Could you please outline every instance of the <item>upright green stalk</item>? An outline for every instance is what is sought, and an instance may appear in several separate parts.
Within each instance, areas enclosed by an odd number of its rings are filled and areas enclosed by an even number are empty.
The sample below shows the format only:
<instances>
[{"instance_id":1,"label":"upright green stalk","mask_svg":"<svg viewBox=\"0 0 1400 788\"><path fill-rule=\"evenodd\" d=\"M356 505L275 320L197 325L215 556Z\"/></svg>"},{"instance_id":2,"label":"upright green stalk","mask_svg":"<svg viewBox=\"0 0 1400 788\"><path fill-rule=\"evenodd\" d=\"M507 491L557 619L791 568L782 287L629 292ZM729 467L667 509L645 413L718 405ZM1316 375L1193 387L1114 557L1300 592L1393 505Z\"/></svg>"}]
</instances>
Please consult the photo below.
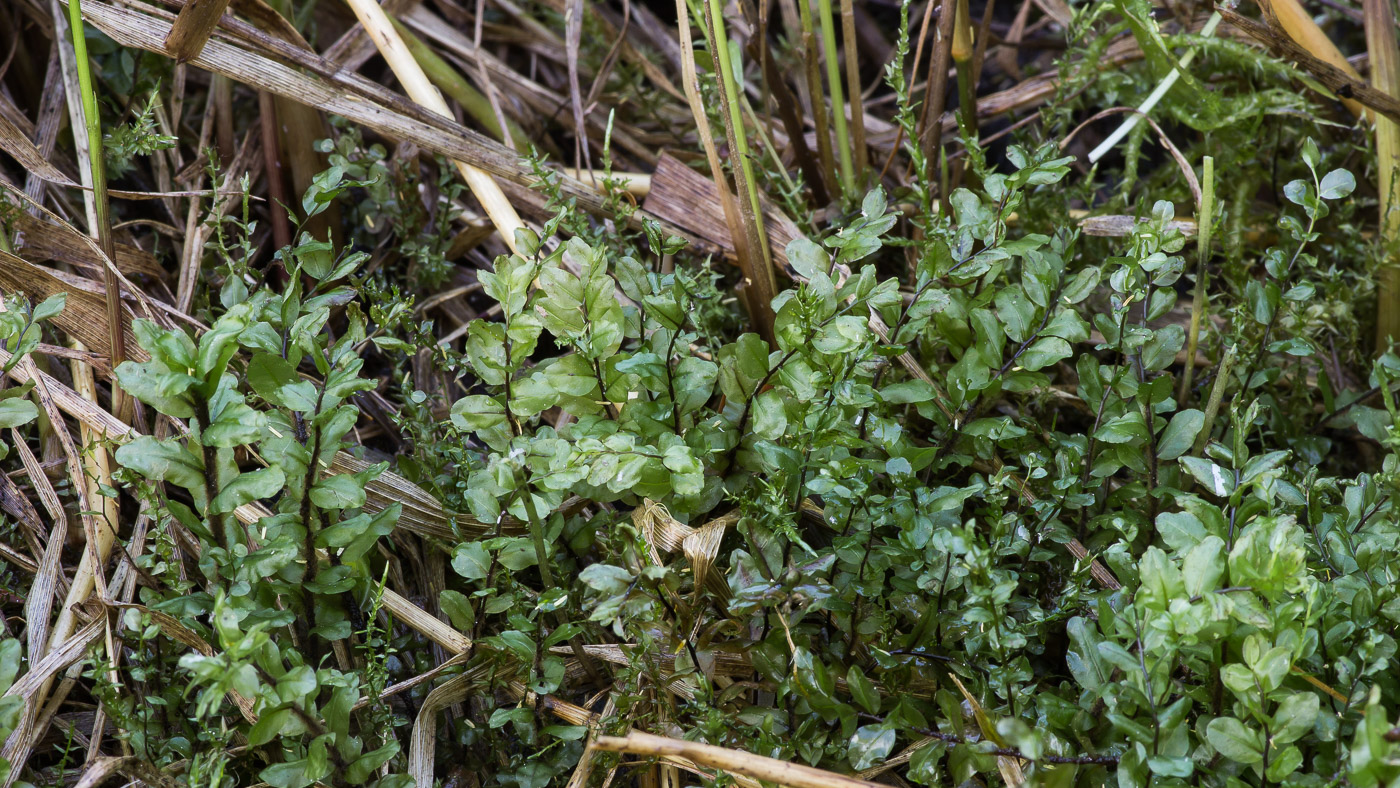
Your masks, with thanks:
<instances>
[{"instance_id":1,"label":"upright green stalk","mask_svg":"<svg viewBox=\"0 0 1400 788\"><path fill-rule=\"evenodd\" d=\"M1184 407L1191 389L1200 328L1206 308L1206 285L1208 274L1207 266L1210 253L1214 207L1213 157L1207 156L1203 159L1202 195L1197 218L1198 236L1197 240L1198 258L1188 339L1185 370L1177 398L1180 407Z\"/></svg>"},{"instance_id":2,"label":"upright green stalk","mask_svg":"<svg viewBox=\"0 0 1400 788\"><path fill-rule=\"evenodd\" d=\"M69 0L70 30L74 51L86 132L88 138L90 175L93 189L96 224L90 231L96 234L100 247L109 262L104 268L110 348L110 363L113 370L125 360L123 329L120 308L120 286L111 262L115 260L115 251L112 236L105 170L101 124L86 46L80 0ZM125 397L119 386L113 386L111 407L114 414L122 419Z\"/></svg>"},{"instance_id":3,"label":"upright green stalk","mask_svg":"<svg viewBox=\"0 0 1400 788\"><path fill-rule=\"evenodd\" d=\"M1213 426L1218 415L1222 403L1224 392L1230 380L1230 375L1235 362L1237 349L1232 345L1225 349L1214 382L1205 413L1204 425L1197 437L1191 455L1200 456L1209 442L1213 430Z\"/></svg>"},{"instance_id":4,"label":"upright green stalk","mask_svg":"<svg viewBox=\"0 0 1400 788\"><path fill-rule=\"evenodd\" d=\"M534 503L527 472L519 472L517 477L522 496L522 502L529 522L531 535L539 568L541 580L545 588L554 588L554 581L548 557L548 551L545 539L545 525Z\"/></svg>"},{"instance_id":5,"label":"upright green stalk","mask_svg":"<svg viewBox=\"0 0 1400 788\"><path fill-rule=\"evenodd\" d=\"M737 82L734 78L726 31L723 22L723 3L719 0L708 0L715 57L719 70L719 74L726 99L728 123L736 144L736 152L741 176L745 183L751 209L756 217L762 217L762 212L754 179L740 101L740 90ZM760 221L759 228L762 236L762 225ZM829 15L829 0L826 1Z\"/></svg>"},{"instance_id":6,"label":"upright green stalk","mask_svg":"<svg viewBox=\"0 0 1400 788\"><path fill-rule=\"evenodd\" d=\"M818 0L819 11L828 84L834 117L837 150L840 162L841 181L847 194L854 193L854 179L851 147L847 123L845 102L836 50L835 30L831 0ZM797 0L802 4L808 0ZM859 91L859 85L852 88Z\"/></svg>"},{"instance_id":7,"label":"upright green stalk","mask_svg":"<svg viewBox=\"0 0 1400 788\"><path fill-rule=\"evenodd\" d=\"M757 182L754 175L741 106L741 90L731 61L723 14L723 0L707 0L705 17L708 40L718 71L717 86L726 111L722 115L730 148L737 160L734 170L735 186L740 198L737 208L743 239L735 238L736 250L745 250L738 256L747 281L745 294L752 316L766 341L773 342L772 326L774 317L771 305L776 289L771 252L768 244Z\"/></svg>"}]
</instances>

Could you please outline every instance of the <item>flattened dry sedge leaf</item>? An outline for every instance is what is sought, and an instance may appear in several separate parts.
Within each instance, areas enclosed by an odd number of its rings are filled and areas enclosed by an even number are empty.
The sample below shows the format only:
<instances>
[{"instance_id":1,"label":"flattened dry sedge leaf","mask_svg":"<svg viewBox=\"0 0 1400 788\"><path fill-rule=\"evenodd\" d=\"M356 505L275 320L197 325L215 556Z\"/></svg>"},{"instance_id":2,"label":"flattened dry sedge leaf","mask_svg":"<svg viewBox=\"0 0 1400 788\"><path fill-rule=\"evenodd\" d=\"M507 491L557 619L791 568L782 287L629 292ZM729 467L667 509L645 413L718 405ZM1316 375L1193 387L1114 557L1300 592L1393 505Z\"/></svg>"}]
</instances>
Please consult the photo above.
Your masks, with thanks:
<instances>
[{"instance_id":1,"label":"flattened dry sedge leaf","mask_svg":"<svg viewBox=\"0 0 1400 788\"><path fill-rule=\"evenodd\" d=\"M28 171L37 174L41 179L71 187L79 186L51 164L25 133L15 126L5 113L0 113L0 149L13 157Z\"/></svg>"},{"instance_id":2,"label":"flattened dry sedge leaf","mask_svg":"<svg viewBox=\"0 0 1400 788\"><path fill-rule=\"evenodd\" d=\"M78 267L99 278L105 268L101 260L73 227L54 223L32 216L26 212L17 212L7 220L13 223L16 252L29 261L53 260ZM125 274L138 274L156 279L164 279L169 275L152 254L136 247L123 243L115 243L115 261L118 269Z\"/></svg>"},{"instance_id":3,"label":"flattened dry sedge leaf","mask_svg":"<svg viewBox=\"0 0 1400 788\"><path fill-rule=\"evenodd\" d=\"M15 696L27 699L56 674L86 655L88 649L104 632L103 622L99 620L90 623L50 650L37 665L31 665L28 672L17 680L5 693L6 696Z\"/></svg>"},{"instance_id":4,"label":"flattened dry sedge leaf","mask_svg":"<svg viewBox=\"0 0 1400 788\"><path fill-rule=\"evenodd\" d=\"M710 521L697 530L673 519L664 506L651 500L645 500L632 513L632 519L645 538L653 563L658 566L664 565L660 552L670 553L682 549L695 574L696 592L702 585L723 600L730 599L730 587L721 575L709 571L717 557L725 529L737 523L740 514L736 511Z\"/></svg>"},{"instance_id":5,"label":"flattened dry sedge leaf","mask_svg":"<svg viewBox=\"0 0 1400 788\"><path fill-rule=\"evenodd\" d=\"M89 349L108 358L112 358L110 337L107 327L106 301L104 288L93 281L34 265L15 255L0 251L0 290L9 293L23 293L36 304L54 295L67 293L65 309L53 318L52 322L73 338L79 340ZM143 362L150 357L137 343L132 331L132 316L129 308L123 305L123 316L126 358Z\"/></svg>"},{"instance_id":6,"label":"flattened dry sedge leaf","mask_svg":"<svg viewBox=\"0 0 1400 788\"><path fill-rule=\"evenodd\" d=\"M474 685L487 678L490 666L480 665L450 679L432 690L419 708L412 732L409 756L409 774L417 785L431 785L433 781L433 769L435 762L437 719L442 710L465 699L474 690Z\"/></svg>"}]
</instances>

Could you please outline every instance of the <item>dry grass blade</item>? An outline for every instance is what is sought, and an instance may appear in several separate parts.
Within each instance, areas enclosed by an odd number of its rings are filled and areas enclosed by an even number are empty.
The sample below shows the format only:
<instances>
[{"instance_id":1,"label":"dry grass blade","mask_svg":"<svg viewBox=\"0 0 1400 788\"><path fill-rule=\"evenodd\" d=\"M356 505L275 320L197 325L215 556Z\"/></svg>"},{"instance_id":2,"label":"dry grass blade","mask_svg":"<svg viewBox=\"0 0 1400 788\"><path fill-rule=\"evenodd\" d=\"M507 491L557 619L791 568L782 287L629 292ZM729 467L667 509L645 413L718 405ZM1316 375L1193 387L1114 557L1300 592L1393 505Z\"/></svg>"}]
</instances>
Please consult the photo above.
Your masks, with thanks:
<instances>
[{"instance_id":1,"label":"dry grass blade","mask_svg":"<svg viewBox=\"0 0 1400 788\"><path fill-rule=\"evenodd\" d=\"M122 284L126 292L132 295L141 307L145 317L156 320L156 307L150 298L141 289L134 286L120 271L112 260L112 255L99 246L95 240L68 227L72 237L87 247L93 256L102 264L104 283L114 279ZM0 179L0 189L8 192L36 210L41 218L46 216L56 224L66 226L58 216L30 198L25 192L16 189L6 182Z\"/></svg>"},{"instance_id":2,"label":"dry grass blade","mask_svg":"<svg viewBox=\"0 0 1400 788\"><path fill-rule=\"evenodd\" d=\"M31 358L25 358L15 371L24 370L15 377L27 375L36 382L36 391L63 445L72 484L79 500L87 542L57 619L50 633L48 650L43 661L12 687L7 694L22 694L26 701L21 724L5 743L0 756L12 763L26 762L36 740L48 724L39 713L46 699L57 671L81 659L91 644L106 631L103 620L94 621L76 634L77 609L97 587L104 590L100 568L111 545L112 529L98 529L89 512L87 481L82 475L76 450L61 418L57 414L53 396ZM57 706L72 684L71 680L61 684L58 695L50 701L50 707ZM2 784L8 788L18 775L18 770L11 770Z\"/></svg>"},{"instance_id":3,"label":"dry grass blade","mask_svg":"<svg viewBox=\"0 0 1400 788\"><path fill-rule=\"evenodd\" d=\"M70 636L65 636L61 643L51 649L38 664L31 666L30 671L16 681L6 692L5 696L28 698L40 692L47 683L61 671L86 655L88 647L102 636L104 628L102 620L94 620Z\"/></svg>"},{"instance_id":4,"label":"dry grass blade","mask_svg":"<svg viewBox=\"0 0 1400 788\"><path fill-rule=\"evenodd\" d=\"M397 526L421 535L440 539L453 545L464 537L471 539L479 538L497 530L498 525L484 523L468 515L447 511L435 497L401 476L386 471L366 485L367 502L364 510L377 513L393 503L400 503L404 507ZM329 473L359 473L372 464L341 451L333 459ZM527 532L527 524L506 514L499 524L499 530L506 535L517 535ZM570 496L560 507L561 512L572 515L587 502L577 496Z\"/></svg>"},{"instance_id":5,"label":"dry grass blade","mask_svg":"<svg viewBox=\"0 0 1400 788\"><path fill-rule=\"evenodd\" d=\"M39 388L47 391L58 410L68 414L106 438L125 441L136 435L135 430L122 422L103 409L83 398L62 382L28 364L21 364L10 371L10 375L22 383L34 380ZM0 348L0 364L8 362L11 357L9 353Z\"/></svg>"},{"instance_id":6,"label":"dry grass blade","mask_svg":"<svg viewBox=\"0 0 1400 788\"><path fill-rule=\"evenodd\" d=\"M1198 205L1201 199L1201 189L1199 181L1194 171L1181 152L1155 121L1145 114L1145 110L1125 107L1118 107L1104 110L1088 118L1073 129L1059 143L1061 150L1065 149L1080 131L1097 120L1114 114L1131 113L1134 118L1144 120L1154 129L1161 144L1171 155L1189 186ZM1131 126L1125 122L1105 142L1106 144L1121 132L1125 135ZM1105 146L1101 145L1098 150L1106 150Z\"/></svg>"},{"instance_id":7,"label":"dry grass blade","mask_svg":"<svg viewBox=\"0 0 1400 788\"><path fill-rule=\"evenodd\" d=\"M30 481L51 520L55 521L55 527L61 525L65 534L67 527L67 520L64 508L43 467L25 441L16 440L15 445ZM12 437L17 437L16 431L12 429L11 433Z\"/></svg>"},{"instance_id":8,"label":"dry grass blade","mask_svg":"<svg viewBox=\"0 0 1400 788\"><path fill-rule=\"evenodd\" d=\"M1072 21L1073 13L1066 0L1034 0L1036 5L1056 23L1062 27L1068 29Z\"/></svg>"},{"instance_id":9,"label":"dry grass blade","mask_svg":"<svg viewBox=\"0 0 1400 788\"><path fill-rule=\"evenodd\" d=\"M45 91L32 137L41 156L53 158L55 168L61 157L56 152L57 144L63 113L65 91L63 85L62 57L56 48L50 55L44 79ZM47 190L47 183L32 170L25 174L25 192L32 198L42 202Z\"/></svg>"},{"instance_id":10,"label":"dry grass blade","mask_svg":"<svg viewBox=\"0 0 1400 788\"><path fill-rule=\"evenodd\" d=\"M621 181L624 189L634 197L644 199L651 193L651 173L629 172L618 172L614 171L611 177ZM605 176L601 170L586 170L578 168L567 167L562 169L569 177L586 182L600 181Z\"/></svg>"},{"instance_id":11,"label":"dry grass blade","mask_svg":"<svg viewBox=\"0 0 1400 788\"><path fill-rule=\"evenodd\" d=\"M305 194L316 178L327 166L326 157L315 148L318 140L330 137L330 128L322 114L313 108L284 97L273 96L274 118L278 121L280 146L275 149L280 163L285 160L287 173L290 177L291 195ZM331 203L326 211L311 218L302 229L318 240L328 240L337 245L343 243L343 224L338 203ZM238 199L229 198L228 211L238 207ZM268 154L264 150L264 161Z\"/></svg>"},{"instance_id":12,"label":"dry grass blade","mask_svg":"<svg viewBox=\"0 0 1400 788\"><path fill-rule=\"evenodd\" d=\"M1195 59L1198 50L1192 49L1185 54L1168 74L1164 76L1154 89L1138 107L1136 111L1089 153L1087 159L1091 164L1098 161L1132 131L1140 120L1146 119L1150 121L1151 112ZM1212 14L1200 35L1207 37L1213 36L1218 25L1222 18L1218 12ZM1197 189L1197 202L1201 197ZM1159 136L1163 132L1158 128ZM1102 117L1102 113L1095 117Z\"/></svg>"},{"instance_id":13,"label":"dry grass blade","mask_svg":"<svg viewBox=\"0 0 1400 788\"><path fill-rule=\"evenodd\" d=\"M1054 97L1063 81L1060 73L1036 75L1004 90L979 97L977 103L977 118L980 123L1010 112L1029 109L1042 105ZM1120 67L1143 58L1143 53L1130 38L1109 46L1101 59L1094 64L1074 66L1067 74L1071 79L1084 76L1081 69L1095 70ZM946 112L941 117L943 133L947 134L957 130L957 120L954 112Z\"/></svg>"},{"instance_id":14,"label":"dry grass blade","mask_svg":"<svg viewBox=\"0 0 1400 788\"><path fill-rule=\"evenodd\" d=\"M377 696L364 697L355 704L352 710L358 710L374 703L378 700L383 700L413 688L436 678L444 672L467 662L471 656L469 652L462 652L447 659L436 667L428 671L387 687Z\"/></svg>"},{"instance_id":15,"label":"dry grass blade","mask_svg":"<svg viewBox=\"0 0 1400 788\"><path fill-rule=\"evenodd\" d=\"M383 590L383 605L405 625L420 633L452 654L467 653L472 647L472 640L427 612L399 594L387 588Z\"/></svg>"},{"instance_id":16,"label":"dry grass blade","mask_svg":"<svg viewBox=\"0 0 1400 788\"><path fill-rule=\"evenodd\" d=\"M649 756L674 756L687 759L699 765L718 769L730 774L739 775L794 788L877 788L878 784L836 773L727 748L633 731L621 737L599 736L591 744L594 749L612 752Z\"/></svg>"},{"instance_id":17,"label":"dry grass blade","mask_svg":"<svg viewBox=\"0 0 1400 788\"><path fill-rule=\"evenodd\" d=\"M8 474L0 474L0 508L17 521L33 555L42 557L37 561L18 553L5 553L9 560L22 559L25 568L37 573L26 604L26 611L34 604L36 593L45 600L41 604L49 605L55 585L66 584L66 580L57 569L57 560L48 554L61 547L63 531L58 531L58 538L51 532L46 539L41 538L44 530L38 514L33 505ZM43 477L43 471L31 450L20 455L26 474L31 476L37 471ZM45 476L42 481L31 481L31 486L37 491L47 480ZM44 637L32 638L29 645L33 649L36 642L43 643ZM44 607L44 625L46 628L48 608ZM11 437L19 437L12 428ZM26 622L32 621L27 611Z\"/></svg>"},{"instance_id":18,"label":"dry grass blade","mask_svg":"<svg viewBox=\"0 0 1400 788\"><path fill-rule=\"evenodd\" d=\"M440 45L444 52L475 68L489 88L495 86L491 92L510 96L517 105L529 108L546 117L554 117L569 101L569 97L531 79L481 47L422 5L417 5L403 13L401 21L420 35ZM601 103L585 108L589 135L600 140L611 123L613 144L641 162L653 163L656 153L637 138L640 132L629 124L616 121L614 114ZM539 141L545 150L556 151L559 147L547 138ZM516 140L517 146L524 143Z\"/></svg>"},{"instance_id":19,"label":"dry grass blade","mask_svg":"<svg viewBox=\"0 0 1400 788\"><path fill-rule=\"evenodd\" d=\"M0 544L0 558L7 561L27 573L33 575L39 571L39 565L31 558L27 555L8 545Z\"/></svg>"},{"instance_id":20,"label":"dry grass blade","mask_svg":"<svg viewBox=\"0 0 1400 788\"><path fill-rule=\"evenodd\" d=\"M132 779L134 784L150 786L157 788L177 788L180 784L176 780L136 755L118 756L99 755L89 759L82 774L74 784L74 788L94 788L108 781L114 774L121 774Z\"/></svg>"},{"instance_id":21,"label":"dry grass blade","mask_svg":"<svg viewBox=\"0 0 1400 788\"><path fill-rule=\"evenodd\" d=\"M595 728L603 719L601 715L592 713L581 707L551 695L535 696L518 682L512 682L509 688L515 697L524 699L527 704L548 712L570 724ZM718 776L703 769L693 761L687 758L673 755L667 755L657 758L661 763L691 773L707 781L714 781ZM763 788L759 781L745 775L732 773L728 776L741 788ZM611 771L604 783L605 787L611 784Z\"/></svg>"},{"instance_id":22,"label":"dry grass blade","mask_svg":"<svg viewBox=\"0 0 1400 788\"><path fill-rule=\"evenodd\" d=\"M929 172L917 173L916 177L928 178L932 183L939 183L935 168L940 168L940 154L944 125L940 122L947 102L948 74L952 50L952 40L956 15L953 8L953 0L940 0L938 25L929 64L929 75L926 87L919 143L923 148ZM944 196L944 190L940 190L940 195Z\"/></svg>"},{"instance_id":23,"label":"dry grass blade","mask_svg":"<svg viewBox=\"0 0 1400 788\"><path fill-rule=\"evenodd\" d=\"M73 682L68 679L60 685L59 697L51 700L46 710L44 700L58 672L85 656L89 647L102 636L104 630L103 621L95 621L70 636L65 634L61 644L51 648L40 663L31 665L29 672L7 690L5 696L24 697L24 706L19 722L0 748L0 757L11 763L26 763L38 738L47 727L49 721L43 716L58 704ZM8 788L19 776L19 769L11 769L0 784Z\"/></svg>"},{"instance_id":24,"label":"dry grass blade","mask_svg":"<svg viewBox=\"0 0 1400 788\"><path fill-rule=\"evenodd\" d=\"M43 527L37 510L8 474L0 474L0 508L17 521L30 545L37 554L42 550L39 534ZM26 464L23 471L27 475L34 473L35 469ZM37 489L37 482L30 483ZM42 468L36 464L41 474ZM16 433L12 430L12 437Z\"/></svg>"},{"instance_id":25,"label":"dry grass blade","mask_svg":"<svg viewBox=\"0 0 1400 788\"><path fill-rule=\"evenodd\" d=\"M1290 669L1291 673L1300 677L1313 686L1324 692L1330 697L1341 703L1347 703L1349 702L1346 696L1336 689L1303 670L1295 664Z\"/></svg>"},{"instance_id":26,"label":"dry grass blade","mask_svg":"<svg viewBox=\"0 0 1400 788\"><path fill-rule=\"evenodd\" d=\"M376 0L346 0L409 95L415 101L441 116L451 118L451 112L441 95L429 81ZM500 234L503 242L513 251L516 247L516 231L524 228L524 224L509 201L491 176L463 158L456 158L455 163L460 174L482 205Z\"/></svg>"},{"instance_id":27,"label":"dry grass blade","mask_svg":"<svg viewBox=\"0 0 1400 788\"><path fill-rule=\"evenodd\" d=\"M668 671L672 669L675 663L675 655L663 652L646 652L639 646L632 644L596 644L582 646L585 654L616 665L635 665L641 658ZM713 654L714 658L713 669L717 675L732 676L753 675L753 664L742 654L717 649ZM554 653L568 655L574 653L567 645L553 648Z\"/></svg>"},{"instance_id":28,"label":"dry grass blade","mask_svg":"<svg viewBox=\"0 0 1400 788\"><path fill-rule=\"evenodd\" d=\"M853 0L841 0L840 7L846 76L846 83L850 94L849 111L851 126L851 140L855 157L855 173L864 173L868 170L869 160L866 138L865 119L861 90L860 69L860 61L856 39L855 10ZM836 110L842 112L846 111L846 107L841 107Z\"/></svg>"},{"instance_id":29,"label":"dry grass blade","mask_svg":"<svg viewBox=\"0 0 1400 788\"><path fill-rule=\"evenodd\" d=\"M645 499L632 513L632 519L639 529L651 550L652 559L658 567L664 564L658 551L671 552L682 549L695 575L695 590L697 594L706 587L721 599L728 599L730 592L727 582L718 574L711 574L710 569L717 557L724 531L738 521L738 512L713 519L696 530L673 519L663 505Z\"/></svg>"},{"instance_id":30,"label":"dry grass blade","mask_svg":"<svg viewBox=\"0 0 1400 788\"><path fill-rule=\"evenodd\" d=\"M882 763L860 772L858 776L862 779L871 780L886 772L908 763L917 752L924 747L939 741L930 737L923 737L911 744L899 753L889 758Z\"/></svg>"},{"instance_id":31,"label":"dry grass blade","mask_svg":"<svg viewBox=\"0 0 1400 788\"><path fill-rule=\"evenodd\" d=\"M83 471L82 460L63 419L59 414L60 407L55 391L62 388L63 397L105 414L108 419L121 425L119 420L99 408L95 403L95 392L86 386L91 378L75 380L81 391L75 391L55 382L50 386L51 379L39 371L32 358L25 358L10 373L13 377L34 380L34 391L43 410L48 414L50 425L62 448L70 482L77 499L86 542L83 553L50 635L49 650L53 650L56 644L67 639L76 625L76 608L87 600L95 588L106 594L101 571L116 535L112 527L102 527L95 521L87 478ZM84 426L84 438L90 438L94 433Z\"/></svg>"},{"instance_id":32,"label":"dry grass blade","mask_svg":"<svg viewBox=\"0 0 1400 788\"><path fill-rule=\"evenodd\" d=\"M574 124L574 135L576 150L576 158L584 168L592 168L592 160L585 120L584 100L579 81L579 53L583 29L583 19L586 8L581 0L565 0L564 4L566 59L569 92Z\"/></svg>"},{"instance_id":33,"label":"dry grass blade","mask_svg":"<svg viewBox=\"0 0 1400 788\"><path fill-rule=\"evenodd\" d=\"M100 756L88 765L75 785L75 788L95 788L139 759L134 756Z\"/></svg>"},{"instance_id":34,"label":"dry grass blade","mask_svg":"<svg viewBox=\"0 0 1400 788\"><path fill-rule=\"evenodd\" d=\"M595 751L586 745L585 749L573 771L565 788L587 788L592 771ZM610 695L599 717L606 719L612 717L615 713L616 708L614 700ZM596 735L596 731L590 731L588 735L588 743L591 743Z\"/></svg>"},{"instance_id":35,"label":"dry grass blade","mask_svg":"<svg viewBox=\"0 0 1400 788\"><path fill-rule=\"evenodd\" d=\"M450 64L416 36L403 27L395 19L395 27L400 33L403 41L434 84L454 100L498 141L506 142L508 128L510 138L522 142L529 137L523 128L508 119L503 124L489 98L469 83Z\"/></svg>"},{"instance_id":36,"label":"dry grass blade","mask_svg":"<svg viewBox=\"0 0 1400 788\"><path fill-rule=\"evenodd\" d=\"M437 718L442 710L465 699L473 686L486 677L488 668L478 667L452 678L432 690L419 708L412 732L409 756L409 774L417 785L433 785L437 723Z\"/></svg>"},{"instance_id":37,"label":"dry grass blade","mask_svg":"<svg viewBox=\"0 0 1400 788\"><path fill-rule=\"evenodd\" d=\"M366 488L367 497L366 510L377 512L394 503L400 503L404 509L398 525L418 533L452 542L458 541L459 533L470 537L479 537L489 532L490 527L471 518L450 515L436 498L402 477L386 471ZM356 458L345 452L339 452L332 460L331 473L359 473L372 464ZM511 531L523 530L523 525L513 521ZM453 531L454 520L459 530Z\"/></svg>"},{"instance_id":38,"label":"dry grass blade","mask_svg":"<svg viewBox=\"0 0 1400 788\"><path fill-rule=\"evenodd\" d=\"M825 205L831 200L827 192L825 176L820 163L806 142L805 128L797 98L793 94L773 58L765 36L750 37L746 47L749 56L760 63L765 84L771 92L779 114L783 129L788 139L790 153L796 161L811 192L813 205ZM762 5L766 12L767 2Z\"/></svg>"}]
</instances>

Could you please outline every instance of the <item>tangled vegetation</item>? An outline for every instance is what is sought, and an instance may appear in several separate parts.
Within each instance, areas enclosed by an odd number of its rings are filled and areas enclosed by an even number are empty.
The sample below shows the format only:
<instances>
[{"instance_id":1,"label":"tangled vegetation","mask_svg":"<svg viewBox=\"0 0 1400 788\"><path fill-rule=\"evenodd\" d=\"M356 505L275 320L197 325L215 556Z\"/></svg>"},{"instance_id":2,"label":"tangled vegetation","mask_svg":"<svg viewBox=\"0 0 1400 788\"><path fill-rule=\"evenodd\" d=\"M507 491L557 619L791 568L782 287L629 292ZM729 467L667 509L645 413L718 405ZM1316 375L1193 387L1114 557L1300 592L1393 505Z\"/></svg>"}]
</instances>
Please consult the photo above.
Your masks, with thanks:
<instances>
[{"instance_id":1,"label":"tangled vegetation","mask_svg":"<svg viewBox=\"0 0 1400 788\"><path fill-rule=\"evenodd\" d=\"M1029 2L781 3L389 3L296 3L237 0L192 34L196 6L7 1L11 57L0 69L0 369L0 612L0 785L587 787L616 785L967 786L1389 786L1400 784L1400 425L1391 174L1400 161L1400 61L1390 0L1257 3L1259 10L1187 2Z\"/></svg>"}]
</instances>

